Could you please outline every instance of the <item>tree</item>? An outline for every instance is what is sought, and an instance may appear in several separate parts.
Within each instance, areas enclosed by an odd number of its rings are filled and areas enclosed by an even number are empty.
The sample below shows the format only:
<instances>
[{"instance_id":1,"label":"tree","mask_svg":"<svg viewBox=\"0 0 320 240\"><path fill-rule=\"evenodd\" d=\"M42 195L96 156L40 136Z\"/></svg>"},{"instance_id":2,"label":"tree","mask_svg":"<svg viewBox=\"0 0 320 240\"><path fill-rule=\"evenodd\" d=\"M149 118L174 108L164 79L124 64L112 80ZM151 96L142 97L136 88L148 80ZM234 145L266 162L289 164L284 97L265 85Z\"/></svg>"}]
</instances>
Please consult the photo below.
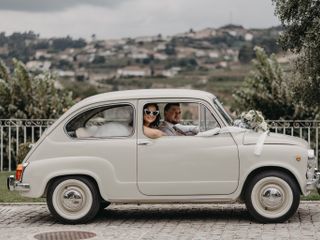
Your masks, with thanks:
<instances>
[{"instance_id":1,"label":"tree","mask_svg":"<svg viewBox=\"0 0 320 240\"><path fill-rule=\"evenodd\" d=\"M174 55L176 54L175 45L176 44L166 44L165 47L165 51L164 49L165 54L170 55L168 56Z\"/></svg>"},{"instance_id":2,"label":"tree","mask_svg":"<svg viewBox=\"0 0 320 240\"><path fill-rule=\"evenodd\" d=\"M296 69L299 77L294 88L294 96L300 100L305 105L309 106L311 105L318 109L318 117L320 114L319 104L320 100L320 42L320 1L308 0L273 0L276 6L275 13L279 18L284 28L284 31L280 39L280 43L284 49L292 51L299 54L295 69Z\"/></svg>"},{"instance_id":3,"label":"tree","mask_svg":"<svg viewBox=\"0 0 320 240\"><path fill-rule=\"evenodd\" d=\"M239 90L235 92L234 96L237 107L241 110L245 110L254 109L262 112L267 119L298 119L312 114L312 111L303 107L293 99L291 88L291 84L290 77L284 73L281 67L272 54L269 58L263 49L255 46L256 58L253 62L253 69L247 77Z\"/></svg>"},{"instance_id":4,"label":"tree","mask_svg":"<svg viewBox=\"0 0 320 240\"><path fill-rule=\"evenodd\" d=\"M52 39L52 48L55 50L59 51L63 51L67 48L82 48L86 46L86 42L85 40L81 38L76 40L74 40L69 36L68 36L64 38L58 38Z\"/></svg>"},{"instance_id":5,"label":"tree","mask_svg":"<svg viewBox=\"0 0 320 240\"><path fill-rule=\"evenodd\" d=\"M238 57L240 62L243 63L248 63L255 57L255 53L253 49L253 46L249 44L245 44L240 48Z\"/></svg>"},{"instance_id":6,"label":"tree","mask_svg":"<svg viewBox=\"0 0 320 240\"><path fill-rule=\"evenodd\" d=\"M316 46L320 46L317 36L319 37L320 35L319 12L320 14L320 2L312 0L273 0L276 8L275 13L279 18L283 26L284 31L280 39L281 45L286 49L290 49L299 52L305 47Z\"/></svg>"},{"instance_id":7,"label":"tree","mask_svg":"<svg viewBox=\"0 0 320 240\"><path fill-rule=\"evenodd\" d=\"M31 119L40 118L47 119L59 117L64 111L73 104L71 92L64 91L55 87L55 81L52 75L48 73L44 73L34 76L30 75L22 62L15 60L13 61L14 69L12 75L2 60L0 60L0 119L13 118L20 118Z\"/></svg>"},{"instance_id":8,"label":"tree","mask_svg":"<svg viewBox=\"0 0 320 240\"><path fill-rule=\"evenodd\" d=\"M92 62L94 64L103 64L107 61L106 60L104 56L98 56L100 55L96 56L95 56Z\"/></svg>"},{"instance_id":9,"label":"tree","mask_svg":"<svg viewBox=\"0 0 320 240\"><path fill-rule=\"evenodd\" d=\"M33 76L29 74L22 62L15 60L13 62L14 69L13 73L10 73L7 67L1 59L0 61L0 119L8 119L12 118L25 119L54 119L60 116L64 112L73 104L71 92L64 91L55 87L55 81L52 75L48 73L44 73ZM9 148L9 140L8 132L4 130L4 143L4 158L8 158L11 153L12 158L11 167L13 170L18 160L16 157L16 148ZM18 134L17 129L12 129L10 134ZM4 168L8 168L8 162L5 161ZM27 134L31 134L30 129L27 129ZM16 139L11 141L11 144L15 144Z\"/></svg>"}]
</instances>

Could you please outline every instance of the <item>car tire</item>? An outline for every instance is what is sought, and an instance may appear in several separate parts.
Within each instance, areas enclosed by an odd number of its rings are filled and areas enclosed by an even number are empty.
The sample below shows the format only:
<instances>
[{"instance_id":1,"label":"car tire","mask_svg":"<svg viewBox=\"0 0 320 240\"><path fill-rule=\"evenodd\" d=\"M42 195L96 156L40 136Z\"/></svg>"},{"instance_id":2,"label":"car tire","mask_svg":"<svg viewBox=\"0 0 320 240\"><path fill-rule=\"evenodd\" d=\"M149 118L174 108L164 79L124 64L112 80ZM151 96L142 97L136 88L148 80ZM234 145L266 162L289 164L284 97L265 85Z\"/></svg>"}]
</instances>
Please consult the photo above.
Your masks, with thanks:
<instances>
[{"instance_id":1,"label":"car tire","mask_svg":"<svg viewBox=\"0 0 320 240\"><path fill-rule=\"evenodd\" d=\"M93 219L97 214L99 210L100 204L100 199L98 191L96 186L93 182L88 179L84 177L78 176L74 176L70 177L65 177L59 178L52 183L49 187L47 193L47 204L50 211L53 216L58 220L63 223L72 224L85 223Z\"/></svg>"},{"instance_id":2,"label":"car tire","mask_svg":"<svg viewBox=\"0 0 320 240\"><path fill-rule=\"evenodd\" d=\"M102 211L110 205L110 202L104 201L100 202L99 212L100 211Z\"/></svg>"},{"instance_id":3,"label":"car tire","mask_svg":"<svg viewBox=\"0 0 320 240\"><path fill-rule=\"evenodd\" d=\"M257 221L263 223L279 223L288 220L296 211L300 202L300 190L298 185L294 179L289 175L280 171L265 171L254 176L246 186L244 198L247 209L252 217Z\"/></svg>"}]
</instances>

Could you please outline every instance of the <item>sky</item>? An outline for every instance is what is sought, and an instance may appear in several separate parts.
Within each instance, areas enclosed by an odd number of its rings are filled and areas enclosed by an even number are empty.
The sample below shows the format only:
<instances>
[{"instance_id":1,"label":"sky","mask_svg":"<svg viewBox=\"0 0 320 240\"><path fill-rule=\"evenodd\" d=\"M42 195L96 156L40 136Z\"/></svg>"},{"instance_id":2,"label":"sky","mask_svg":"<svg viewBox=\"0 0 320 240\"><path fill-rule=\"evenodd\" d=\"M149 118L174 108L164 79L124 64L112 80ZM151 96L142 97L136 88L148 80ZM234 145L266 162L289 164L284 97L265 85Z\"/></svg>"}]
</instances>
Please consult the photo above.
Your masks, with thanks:
<instances>
[{"instance_id":1,"label":"sky","mask_svg":"<svg viewBox=\"0 0 320 240\"><path fill-rule=\"evenodd\" d=\"M94 33L98 39L109 39L127 37L147 36L161 34L165 36L185 32L190 29L199 30L209 27L217 28L230 23L234 24L241 25L247 28L265 28L280 25L279 21L274 15L274 7L271 0L0 0L0 32L5 32L10 35L13 32L24 32L30 30L40 34L40 37L64 37L68 35L74 38L81 38L89 39Z\"/></svg>"}]
</instances>

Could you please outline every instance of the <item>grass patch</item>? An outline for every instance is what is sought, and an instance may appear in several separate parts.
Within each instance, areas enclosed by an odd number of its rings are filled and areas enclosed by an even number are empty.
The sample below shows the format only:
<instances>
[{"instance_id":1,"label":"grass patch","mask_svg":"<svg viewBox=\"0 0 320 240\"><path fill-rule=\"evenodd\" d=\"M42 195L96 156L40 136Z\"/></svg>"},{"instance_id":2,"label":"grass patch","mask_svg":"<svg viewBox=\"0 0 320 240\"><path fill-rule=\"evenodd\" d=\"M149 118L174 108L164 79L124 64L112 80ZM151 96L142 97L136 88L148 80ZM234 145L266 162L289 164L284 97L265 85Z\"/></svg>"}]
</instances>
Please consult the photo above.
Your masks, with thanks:
<instances>
[{"instance_id":1,"label":"grass patch","mask_svg":"<svg viewBox=\"0 0 320 240\"><path fill-rule=\"evenodd\" d=\"M317 191L313 191L307 196L303 196L302 195L301 200L312 201L316 201L320 200L320 193L319 195Z\"/></svg>"},{"instance_id":2,"label":"grass patch","mask_svg":"<svg viewBox=\"0 0 320 240\"><path fill-rule=\"evenodd\" d=\"M28 198L20 196L20 194L16 192L12 192L7 189L7 177L10 175L16 174L13 172L0 172L0 202L14 203L17 202L42 202L46 200L42 198Z\"/></svg>"}]
</instances>

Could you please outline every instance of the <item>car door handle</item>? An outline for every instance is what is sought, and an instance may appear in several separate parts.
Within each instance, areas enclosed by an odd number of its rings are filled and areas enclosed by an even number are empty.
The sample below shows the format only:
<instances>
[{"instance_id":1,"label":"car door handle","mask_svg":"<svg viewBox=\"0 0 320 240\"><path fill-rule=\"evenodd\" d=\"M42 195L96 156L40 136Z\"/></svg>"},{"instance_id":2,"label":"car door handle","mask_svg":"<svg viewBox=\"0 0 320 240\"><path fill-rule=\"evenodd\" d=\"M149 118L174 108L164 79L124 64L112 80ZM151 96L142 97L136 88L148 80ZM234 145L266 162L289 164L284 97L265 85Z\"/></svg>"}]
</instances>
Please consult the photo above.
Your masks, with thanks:
<instances>
[{"instance_id":1,"label":"car door handle","mask_svg":"<svg viewBox=\"0 0 320 240\"><path fill-rule=\"evenodd\" d=\"M138 145L147 145L151 144L151 141L143 139L139 139L141 140L138 140Z\"/></svg>"}]
</instances>

